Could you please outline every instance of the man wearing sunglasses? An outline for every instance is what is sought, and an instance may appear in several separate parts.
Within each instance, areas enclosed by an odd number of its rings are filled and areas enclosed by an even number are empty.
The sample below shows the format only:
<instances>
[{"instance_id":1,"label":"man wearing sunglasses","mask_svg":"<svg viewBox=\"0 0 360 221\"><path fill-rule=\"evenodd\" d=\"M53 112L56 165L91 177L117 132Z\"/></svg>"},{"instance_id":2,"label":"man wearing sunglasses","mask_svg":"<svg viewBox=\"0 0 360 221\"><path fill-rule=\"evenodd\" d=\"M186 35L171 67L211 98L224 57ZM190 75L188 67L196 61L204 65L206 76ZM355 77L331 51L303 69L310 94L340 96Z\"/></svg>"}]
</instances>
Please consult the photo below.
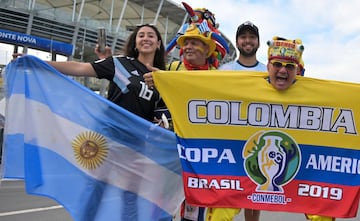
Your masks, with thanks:
<instances>
[{"instance_id":1,"label":"man wearing sunglasses","mask_svg":"<svg viewBox=\"0 0 360 221\"><path fill-rule=\"evenodd\" d=\"M291 86L295 82L298 71L299 64L304 48L300 39L293 40L289 40L279 37L275 37L270 41L268 41L269 48L268 51L268 62L267 67L269 75L268 79L272 86L278 90L285 90Z\"/></svg>"},{"instance_id":2,"label":"man wearing sunglasses","mask_svg":"<svg viewBox=\"0 0 360 221\"><path fill-rule=\"evenodd\" d=\"M289 40L282 38L278 37L274 37L272 41L268 41L269 48L268 51L268 65L267 65L269 77L268 79L270 83L275 89L283 91L289 88L295 81L297 75L303 76L305 71L304 67L304 63L302 59L302 55L304 48L300 39L293 40ZM335 218L331 217L316 215L305 214L307 219L313 221L335 221Z\"/></svg>"}]
</instances>

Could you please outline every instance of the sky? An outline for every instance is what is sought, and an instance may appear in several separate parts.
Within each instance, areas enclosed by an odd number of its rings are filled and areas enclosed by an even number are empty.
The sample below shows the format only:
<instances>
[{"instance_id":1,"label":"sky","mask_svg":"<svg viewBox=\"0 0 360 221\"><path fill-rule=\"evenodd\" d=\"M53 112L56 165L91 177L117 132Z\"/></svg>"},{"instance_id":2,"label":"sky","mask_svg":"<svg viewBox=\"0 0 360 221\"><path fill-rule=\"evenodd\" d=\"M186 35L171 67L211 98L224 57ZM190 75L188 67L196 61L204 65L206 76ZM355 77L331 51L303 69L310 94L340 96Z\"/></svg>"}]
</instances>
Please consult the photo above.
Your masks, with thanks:
<instances>
[{"instance_id":1,"label":"sky","mask_svg":"<svg viewBox=\"0 0 360 221\"><path fill-rule=\"evenodd\" d=\"M292 39L300 38L303 42L305 49L303 54L303 58L305 63L305 76L323 79L335 80L360 83L360 48L360 0L186 0L184 1L194 8L206 8L214 13L221 32L235 43L235 35L237 27L242 23L249 20L258 26L260 34L260 47L257 54L258 60L264 63L267 63L267 46L266 42L276 36ZM10 55L0 50L0 60L6 59L9 61ZM182 7L181 0L170 0Z\"/></svg>"},{"instance_id":2,"label":"sky","mask_svg":"<svg viewBox=\"0 0 360 221\"><path fill-rule=\"evenodd\" d=\"M260 40L260 47L257 54L258 60L267 64L267 46L266 42L276 36L283 37L289 39L301 39L305 48L303 55L305 66L305 76L316 78L360 83L360 49L360 0L243 0L187 0L185 2L194 8L206 8L215 14L216 21L220 24L219 29L227 38L232 39L235 46L235 35L237 27L242 23L246 21L251 21L259 28ZM181 5L182 0L171 0Z\"/></svg>"}]
</instances>

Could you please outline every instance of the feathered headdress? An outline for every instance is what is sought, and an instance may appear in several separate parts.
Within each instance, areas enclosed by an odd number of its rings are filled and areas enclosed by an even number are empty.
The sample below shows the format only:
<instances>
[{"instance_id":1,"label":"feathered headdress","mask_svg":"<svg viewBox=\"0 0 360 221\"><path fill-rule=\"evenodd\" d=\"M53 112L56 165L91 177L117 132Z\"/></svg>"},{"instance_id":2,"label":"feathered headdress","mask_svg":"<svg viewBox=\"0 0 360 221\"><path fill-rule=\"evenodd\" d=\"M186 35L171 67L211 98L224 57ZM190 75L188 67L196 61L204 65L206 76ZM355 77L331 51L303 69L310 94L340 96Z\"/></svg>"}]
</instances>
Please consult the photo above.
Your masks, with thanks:
<instances>
[{"instance_id":1,"label":"feathered headdress","mask_svg":"<svg viewBox=\"0 0 360 221\"><path fill-rule=\"evenodd\" d=\"M177 34L170 42L166 48L166 53L168 53L180 42L182 42L181 37L179 42L179 37L188 34L190 34L189 30L193 30L191 33L195 36L203 36L203 38L199 37L202 40L206 40L205 42L209 44L210 47L211 52L208 56L209 63L214 66L218 68L219 63L225 56L229 52L229 48L225 39L221 35L218 29L219 25L216 21L213 13L211 13L208 9L202 8L198 8L194 9L184 2L182 3L190 18L187 23L182 26ZM180 56L182 55L182 51L180 48ZM199 30L195 30L194 28L195 27ZM212 46L215 45L215 48ZM211 49L214 48L214 50Z\"/></svg>"}]
</instances>

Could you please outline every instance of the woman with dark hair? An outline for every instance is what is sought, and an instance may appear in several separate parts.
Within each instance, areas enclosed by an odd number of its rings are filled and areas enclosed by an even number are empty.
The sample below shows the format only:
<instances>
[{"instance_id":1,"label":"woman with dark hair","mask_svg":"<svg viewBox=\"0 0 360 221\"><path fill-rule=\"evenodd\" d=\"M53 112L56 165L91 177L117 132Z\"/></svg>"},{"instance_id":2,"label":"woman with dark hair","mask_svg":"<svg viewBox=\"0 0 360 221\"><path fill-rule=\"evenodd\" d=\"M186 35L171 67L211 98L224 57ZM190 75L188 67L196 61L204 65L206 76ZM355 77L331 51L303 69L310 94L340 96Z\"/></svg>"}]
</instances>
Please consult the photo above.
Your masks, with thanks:
<instances>
[{"instance_id":1,"label":"woman with dark hair","mask_svg":"<svg viewBox=\"0 0 360 221\"><path fill-rule=\"evenodd\" d=\"M150 72L147 68L147 65L153 66L163 70L165 69L165 51L162 39L159 30L154 26L149 24L145 24L137 27L129 37L124 49L124 55L112 56L91 63L77 62L73 61L59 62L49 61L48 63L62 73L67 75L76 76L104 78L110 81L110 86L108 94L108 100L149 121L154 121L154 112L161 100L159 93L155 88L151 88L146 85L143 78L143 74Z\"/></svg>"},{"instance_id":2,"label":"woman with dark hair","mask_svg":"<svg viewBox=\"0 0 360 221\"><path fill-rule=\"evenodd\" d=\"M161 35L157 28L154 26L149 24L145 24L143 25L137 26L133 32L129 37L127 43L124 48L125 54L127 56L137 58L145 55L145 53L140 53L142 52L138 50L137 45L138 41L137 43L138 32L140 38L143 37L143 28L146 27L153 29L153 30L156 35L152 37L157 37L157 40L159 44L155 51L155 56L154 54L153 62L154 66L159 68L160 69L164 70L166 65L165 60L165 51Z\"/></svg>"}]
</instances>

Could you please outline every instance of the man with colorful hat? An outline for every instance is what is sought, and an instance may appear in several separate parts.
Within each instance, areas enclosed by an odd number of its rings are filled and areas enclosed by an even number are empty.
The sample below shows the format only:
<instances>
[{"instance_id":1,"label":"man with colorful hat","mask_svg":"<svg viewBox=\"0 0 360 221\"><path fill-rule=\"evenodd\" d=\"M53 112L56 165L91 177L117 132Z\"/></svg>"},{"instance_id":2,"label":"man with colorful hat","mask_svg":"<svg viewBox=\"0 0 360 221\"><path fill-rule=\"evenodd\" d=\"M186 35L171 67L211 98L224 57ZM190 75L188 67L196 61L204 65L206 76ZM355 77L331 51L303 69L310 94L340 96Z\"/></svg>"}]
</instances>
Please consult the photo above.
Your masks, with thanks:
<instances>
[{"instance_id":1,"label":"man with colorful hat","mask_svg":"<svg viewBox=\"0 0 360 221\"><path fill-rule=\"evenodd\" d=\"M304 48L300 39L290 40L278 37L274 37L271 41L268 41L269 48L268 51L268 64L269 82L275 89L280 90L286 90L295 82L297 74L303 76L305 71L303 62L302 55ZM317 215L304 214L307 219L313 221L335 221L335 218Z\"/></svg>"},{"instance_id":2,"label":"man with colorful hat","mask_svg":"<svg viewBox=\"0 0 360 221\"><path fill-rule=\"evenodd\" d=\"M193 23L189 25L184 34L177 38L177 42L182 52L182 61L176 61L169 64L168 70L209 70L216 69L209 60L216 48L216 45L214 37L216 33L212 32L208 29L206 29L207 25L205 19L201 24Z\"/></svg>"},{"instance_id":3,"label":"man with colorful hat","mask_svg":"<svg viewBox=\"0 0 360 221\"><path fill-rule=\"evenodd\" d=\"M278 37L274 37L271 41L268 41L269 48L268 49L268 62L267 66L269 75L269 82L275 89L280 90L285 90L291 86L295 82L298 71L299 62L300 62L304 48L300 39L293 40L289 40L282 38Z\"/></svg>"},{"instance_id":4,"label":"man with colorful hat","mask_svg":"<svg viewBox=\"0 0 360 221\"><path fill-rule=\"evenodd\" d=\"M216 21L215 16L212 12L205 8L193 8L183 1L182 3L187 13L189 18L185 24L181 27L176 35L169 43L166 48L166 53L168 53L177 45L179 45L177 41L179 37L183 36L188 29L190 25L194 24L200 29L201 33L205 33L210 36L212 40L215 40L216 46L215 50L207 59L211 66L218 68L221 62L230 50L227 41L221 36L221 32L218 29L219 25ZM180 47L179 55L182 56L183 52Z\"/></svg>"}]
</instances>

